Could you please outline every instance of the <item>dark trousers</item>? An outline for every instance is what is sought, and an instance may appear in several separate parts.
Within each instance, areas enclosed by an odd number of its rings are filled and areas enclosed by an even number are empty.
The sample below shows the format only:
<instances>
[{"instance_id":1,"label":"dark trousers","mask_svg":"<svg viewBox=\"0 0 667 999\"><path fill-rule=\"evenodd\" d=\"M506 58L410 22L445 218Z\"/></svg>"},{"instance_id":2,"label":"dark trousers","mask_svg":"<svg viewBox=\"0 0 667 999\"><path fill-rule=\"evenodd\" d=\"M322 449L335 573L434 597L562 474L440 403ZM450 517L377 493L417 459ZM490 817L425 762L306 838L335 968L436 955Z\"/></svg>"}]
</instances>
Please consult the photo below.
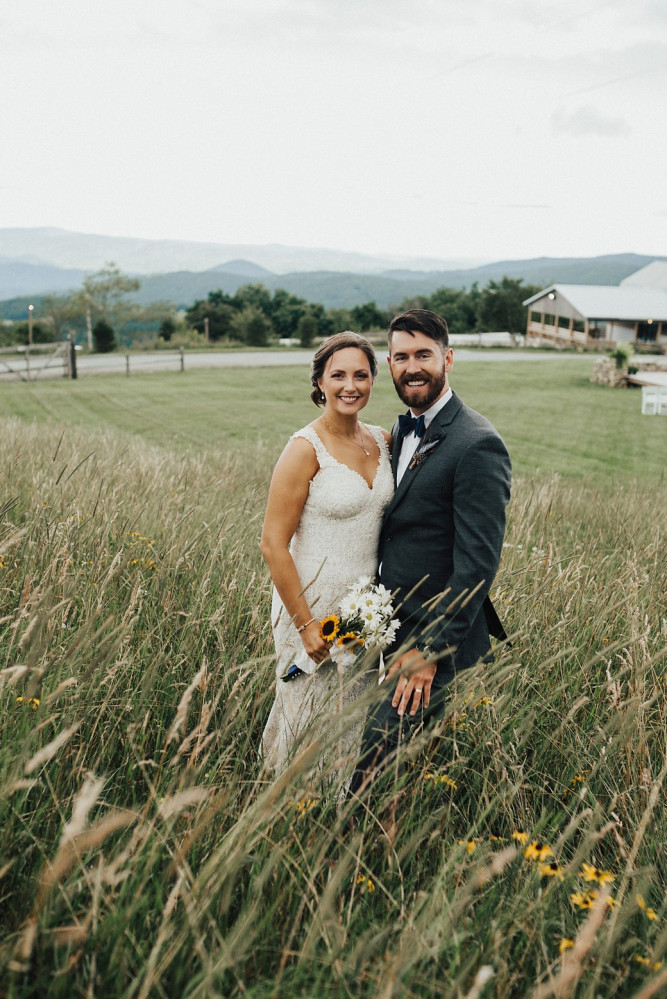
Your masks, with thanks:
<instances>
[{"instance_id":1,"label":"dark trousers","mask_svg":"<svg viewBox=\"0 0 667 999\"><path fill-rule=\"evenodd\" d=\"M454 677L454 672L441 668L436 674L431 689L429 708L425 710L420 707L413 717L406 712L401 718L392 703L398 676L385 680L380 688L385 693L370 710L363 734L359 758L350 786L350 795L357 795L367 782L389 765L395 765L399 750L419 731L429 724L442 718L450 684Z\"/></svg>"}]
</instances>

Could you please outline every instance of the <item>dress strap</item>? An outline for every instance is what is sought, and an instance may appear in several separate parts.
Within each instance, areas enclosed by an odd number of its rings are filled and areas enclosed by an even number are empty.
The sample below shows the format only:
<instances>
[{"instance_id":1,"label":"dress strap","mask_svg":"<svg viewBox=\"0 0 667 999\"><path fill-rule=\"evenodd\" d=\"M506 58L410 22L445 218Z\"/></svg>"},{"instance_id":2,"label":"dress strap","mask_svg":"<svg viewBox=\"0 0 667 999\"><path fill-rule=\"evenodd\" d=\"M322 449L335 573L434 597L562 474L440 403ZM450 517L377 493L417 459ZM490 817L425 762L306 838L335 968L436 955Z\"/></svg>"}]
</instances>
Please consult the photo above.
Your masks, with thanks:
<instances>
[{"instance_id":1,"label":"dress strap","mask_svg":"<svg viewBox=\"0 0 667 999\"><path fill-rule=\"evenodd\" d=\"M310 426L306 426L293 434L291 438L302 437L309 441L315 450L318 462L321 468L331 465L337 465L336 461L328 452L314 429Z\"/></svg>"},{"instance_id":2,"label":"dress strap","mask_svg":"<svg viewBox=\"0 0 667 999\"><path fill-rule=\"evenodd\" d=\"M380 449L380 453L389 456L389 452L387 443L382 429L380 426L365 424L364 425L371 434L376 443Z\"/></svg>"}]
</instances>

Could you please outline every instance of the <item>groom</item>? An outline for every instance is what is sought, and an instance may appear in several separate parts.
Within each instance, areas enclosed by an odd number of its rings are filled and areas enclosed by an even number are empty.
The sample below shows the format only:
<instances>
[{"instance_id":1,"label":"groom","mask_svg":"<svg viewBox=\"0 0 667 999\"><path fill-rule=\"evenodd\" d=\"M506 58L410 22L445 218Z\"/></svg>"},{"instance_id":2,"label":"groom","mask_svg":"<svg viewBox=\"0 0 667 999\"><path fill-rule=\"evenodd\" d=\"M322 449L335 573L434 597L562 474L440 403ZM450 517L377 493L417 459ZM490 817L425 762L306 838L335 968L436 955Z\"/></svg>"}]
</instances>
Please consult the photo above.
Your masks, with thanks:
<instances>
[{"instance_id":1,"label":"groom","mask_svg":"<svg viewBox=\"0 0 667 999\"><path fill-rule=\"evenodd\" d=\"M371 713L364 733L361 754L352 789L358 791L367 776L394 752L413 724L441 713L446 688L458 672L490 657L490 635L506 637L488 595L498 567L505 530L505 509L510 496L511 462L502 439L487 419L465 405L449 386L448 375L454 362L445 320L429 310L415 309L394 317L388 330L389 366L396 391L409 410L393 427L393 465L397 491L385 512L380 541L380 581L395 594L401 626L388 661L388 676L381 688L387 692Z\"/></svg>"}]
</instances>

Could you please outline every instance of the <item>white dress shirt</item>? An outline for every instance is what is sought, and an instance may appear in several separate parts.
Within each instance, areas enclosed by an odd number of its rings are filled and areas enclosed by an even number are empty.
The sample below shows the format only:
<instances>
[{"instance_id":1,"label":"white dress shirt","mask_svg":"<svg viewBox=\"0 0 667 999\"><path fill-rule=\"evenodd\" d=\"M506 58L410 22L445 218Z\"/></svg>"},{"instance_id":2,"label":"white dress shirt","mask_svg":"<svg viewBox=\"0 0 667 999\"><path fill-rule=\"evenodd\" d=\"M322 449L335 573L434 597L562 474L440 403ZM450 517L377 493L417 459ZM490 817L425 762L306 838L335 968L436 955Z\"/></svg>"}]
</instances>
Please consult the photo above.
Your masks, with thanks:
<instances>
[{"instance_id":1,"label":"white dress shirt","mask_svg":"<svg viewBox=\"0 0 667 999\"><path fill-rule=\"evenodd\" d=\"M400 451L397 469L396 482L398 486L422 438L417 437L413 431L412 433L404 437L399 445ZM426 429L428 429L430 423L451 398L453 393L451 387L423 414ZM414 412L410 410L412 416L415 416Z\"/></svg>"}]
</instances>

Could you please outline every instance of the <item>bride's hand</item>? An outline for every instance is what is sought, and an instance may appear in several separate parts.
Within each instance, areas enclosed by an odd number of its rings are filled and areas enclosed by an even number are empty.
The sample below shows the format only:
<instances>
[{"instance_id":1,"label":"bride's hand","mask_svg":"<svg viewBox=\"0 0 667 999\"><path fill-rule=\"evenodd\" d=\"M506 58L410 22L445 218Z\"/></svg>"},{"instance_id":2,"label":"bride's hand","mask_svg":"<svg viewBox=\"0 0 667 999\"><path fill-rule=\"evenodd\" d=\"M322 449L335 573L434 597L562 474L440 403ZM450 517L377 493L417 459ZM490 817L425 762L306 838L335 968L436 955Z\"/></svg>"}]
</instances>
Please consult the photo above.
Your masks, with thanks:
<instances>
[{"instance_id":1,"label":"bride's hand","mask_svg":"<svg viewBox=\"0 0 667 999\"><path fill-rule=\"evenodd\" d=\"M329 644L321 637L318 622L312 621L304 630L300 635L304 648L309 657L316 663L319 664L329 658Z\"/></svg>"}]
</instances>

